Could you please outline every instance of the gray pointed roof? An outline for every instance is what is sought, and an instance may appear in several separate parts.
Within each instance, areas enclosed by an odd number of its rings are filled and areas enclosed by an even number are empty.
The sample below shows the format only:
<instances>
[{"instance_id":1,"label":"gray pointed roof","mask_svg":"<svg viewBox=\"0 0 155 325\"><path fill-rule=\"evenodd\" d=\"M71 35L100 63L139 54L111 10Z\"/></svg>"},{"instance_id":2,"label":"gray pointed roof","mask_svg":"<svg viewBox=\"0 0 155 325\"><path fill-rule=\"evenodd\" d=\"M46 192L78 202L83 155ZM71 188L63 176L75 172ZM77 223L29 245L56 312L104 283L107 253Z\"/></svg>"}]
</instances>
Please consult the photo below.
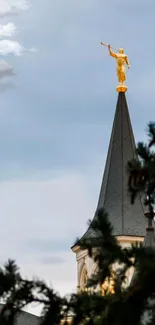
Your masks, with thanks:
<instances>
[{"instance_id":1,"label":"gray pointed roof","mask_svg":"<svg viewBox=\"0 0 155 325\"><path fill-rule=\"evenodd\" d=\"M41 323L41 319L42 321L41 317L37 316L27 312L21 310L17 315L15 319L15 325L40 325ZM3 304L0 304L0 312L4 306Z\"/></svg>"},{"instance_id":2,"label":"gray pointed roof","mask_svg":"<svg viewBox=\"0 0 155 325\"><path fill-rule=\"evenodd\" d=\"M125 93L119 93L113 125L111 137L108 152L105 168L97 208L104 208L109 215L109 217L114 229L114 235L144 236L146 227L146 221L144 215L144 211L140 197L138 197L133 205L131 205L130 196L128 189L128 176L127 167L128 161L135 157L135 143L130 118ZM89 227L83 237L92 236L92 232Z\"/></svg>"}]
</instances>

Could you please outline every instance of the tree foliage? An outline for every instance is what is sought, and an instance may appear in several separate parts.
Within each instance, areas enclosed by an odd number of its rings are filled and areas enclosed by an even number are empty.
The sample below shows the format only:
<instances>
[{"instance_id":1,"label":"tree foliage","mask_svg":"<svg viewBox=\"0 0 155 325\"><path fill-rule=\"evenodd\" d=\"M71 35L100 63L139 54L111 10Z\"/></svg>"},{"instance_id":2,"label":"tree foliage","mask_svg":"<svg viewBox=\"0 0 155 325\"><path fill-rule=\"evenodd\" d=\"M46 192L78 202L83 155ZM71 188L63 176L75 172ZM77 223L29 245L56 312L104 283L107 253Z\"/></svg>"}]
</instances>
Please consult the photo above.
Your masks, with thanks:
<instances>
[{"instance_id":1,"label":"tree foliage","mask_svg":"<svg viewBox=\"0 0 155 325\"><path fill-rule=\"evenodd\" d=\"M132 205L137 195L137 194L141 193L143 195L144 199L144 204L149 207L148 208L149 212L152 213L152 218L153 216L153 207L155 203L155 154L154 150L155 142L155 123L150 122L148 126L148 135L149 139L148 144L145 144L141 142L138 143L136 151L137 154L139 159L137 159L137 157L128 163L129 173L130 173L129 180L129 187L131 194L131 199Z\"/></svg>"}]
</instances>

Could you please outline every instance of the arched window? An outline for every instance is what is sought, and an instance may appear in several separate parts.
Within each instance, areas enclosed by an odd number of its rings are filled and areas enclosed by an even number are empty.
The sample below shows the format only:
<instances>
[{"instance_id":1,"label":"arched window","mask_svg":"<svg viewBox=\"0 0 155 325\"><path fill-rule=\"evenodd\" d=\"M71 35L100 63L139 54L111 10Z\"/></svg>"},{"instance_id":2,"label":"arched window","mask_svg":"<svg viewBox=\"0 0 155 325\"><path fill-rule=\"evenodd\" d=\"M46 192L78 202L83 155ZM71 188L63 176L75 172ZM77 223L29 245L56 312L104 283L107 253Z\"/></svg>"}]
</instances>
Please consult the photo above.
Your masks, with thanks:
<instances>
[{"instance_id":1,"label":"arched window","mask_svg":"<svg viewBox=\"0 0 155 325\"><path fill-rule=\"evenodd\" d=\"M83 290L81 291L86 290L86 288L88 277L88 273L85 265L84 265L81 272L80 281L80 289Z\"/></svg>"},{"instance_id":2,"label":"arched window","mask_svg":"<svg viewBox=\"0 0 155 325\"><path fill-rule=\"evenodd\" d=\"M86 268L83 276L83 283L84 289L86 287L88 278L88 274Z\"/></svg>"}]
</instances>

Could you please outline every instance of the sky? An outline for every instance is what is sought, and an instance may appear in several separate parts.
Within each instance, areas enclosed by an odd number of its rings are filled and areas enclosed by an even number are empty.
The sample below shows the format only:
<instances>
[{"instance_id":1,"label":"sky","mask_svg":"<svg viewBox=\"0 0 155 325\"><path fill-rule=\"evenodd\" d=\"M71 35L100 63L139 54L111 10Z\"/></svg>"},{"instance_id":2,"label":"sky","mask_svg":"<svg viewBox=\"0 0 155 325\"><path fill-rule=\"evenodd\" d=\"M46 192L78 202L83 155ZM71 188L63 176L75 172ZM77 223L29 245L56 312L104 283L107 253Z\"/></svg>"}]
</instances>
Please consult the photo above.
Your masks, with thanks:
<instances>
[{"instance_id":1,"label":"sky","mask_svg":"<svg viewBox=\"0 0 155 325\"><path fill-rule=\"evenodd\" d=\"M114 58L109 57L107 48L100 45L100 40L117 48L123 46L130 60L131 68L127 73L127 100L136 141L147 139L145 135L147 123L155 120L155 59L154 22L155 0L117 0L65 0L0 0L0 213L1 217L0 238L0 259L1 265L9 258L15 259L23 275L29 278L36 276L44 279L63 295L76 290L76 257L70 248L78 237L83 234L87 227L87 220L93 218L97 203L117 99L116 87L117 83Z\"/></svg>"}]
</instances>

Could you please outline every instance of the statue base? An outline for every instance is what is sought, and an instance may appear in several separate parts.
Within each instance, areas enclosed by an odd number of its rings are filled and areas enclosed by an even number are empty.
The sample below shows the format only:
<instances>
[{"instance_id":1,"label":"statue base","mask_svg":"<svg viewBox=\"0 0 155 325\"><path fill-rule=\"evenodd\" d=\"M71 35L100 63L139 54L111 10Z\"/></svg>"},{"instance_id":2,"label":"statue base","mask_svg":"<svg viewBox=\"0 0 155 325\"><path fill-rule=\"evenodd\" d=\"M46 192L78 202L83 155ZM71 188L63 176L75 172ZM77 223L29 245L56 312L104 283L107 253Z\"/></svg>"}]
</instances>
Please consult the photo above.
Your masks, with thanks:
<instances>
[{"instance_id":1,"label":"statue base","mask_svg":"<svg viewBox=\"0 0 155 325\"><path fill-rule=\"evenodd\" d=\"M120 93L120 92L124 92L124 94L127 90L128 89L127 86L123 85L118 85L116 89L116 91Z\"/></svg>"}]
</instances>

